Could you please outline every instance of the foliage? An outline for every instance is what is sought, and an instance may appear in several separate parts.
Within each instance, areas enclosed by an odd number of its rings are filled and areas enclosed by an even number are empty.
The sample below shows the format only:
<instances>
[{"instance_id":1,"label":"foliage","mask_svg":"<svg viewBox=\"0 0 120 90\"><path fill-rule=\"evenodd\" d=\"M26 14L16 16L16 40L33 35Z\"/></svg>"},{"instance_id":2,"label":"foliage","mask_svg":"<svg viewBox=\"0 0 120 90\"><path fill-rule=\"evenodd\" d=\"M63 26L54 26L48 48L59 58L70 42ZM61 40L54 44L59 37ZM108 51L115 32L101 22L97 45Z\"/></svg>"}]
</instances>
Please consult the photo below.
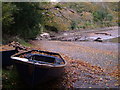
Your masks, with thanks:
<instances>
[{"instance_id":1,"label":"foliage","mask_svg":"<svg viewBox=\"0 0 120 90\"><path fill-rule=\"evenodd\" d=\"M26 40L25 42L25 40L20 38L16 38L16 42L18 42L22 45L24 46L31 47L32 46L29 42L28 44Z\"/></svg>"},{"instance_id":2,"label":"foliage","mask_svg":"<svg viewBox=\"0 0 120 90\"><path fill-rule=\"evenodd\" d=\"M71 26L71 28L72 30L77 29L77 22L76 21L72 21Z\"/></svg>"},{"instance_id":3,"label":"foliage","mask_svg":"<svg viewBox=\"0 0 120 90\"><path fill-rule=\"evenodd\" d=\"M14 3L17 7L19 9L18 13L14 14L15 20L14 18L15 22L13 29L16 30L17 30L17 34L21 36L21 37L28 38L33 38L38 34L40 29L39 30L40 26L39 23L40 25L40 15L37 9L38 7L38 3Z\"/></svg>"},{"instance_id":4,"label":"foliage","mask_svg":"<svg viewBox=\"0 0 120 90\"><path fill-rule=\"evenodd\" d=\"M90 28L101 27L117 25L118 19L118 3L113 2L113 3L93 2L78 2L80 3L76 2L78 3L68 3L68 8L70 8L77 12L80 16L81 18L75 21L80 23L77 24L79 24L78 27L83 28Z\"/></svg>"},{"instance_id":5,"label":"foliage","mask_svg":"<svg viewBox=\"0 0 120 90\"><path fill-rule=\"evenodd\" d=\"M37 9L38 9L39 5L38 3L31 3L27 2L29 3L24 2L18 3L12 2L14 3L3 3L3 18L2 16L3 22L2 20L3 24L3 37L4 35L5 34L16 35L21 37L25 39L35 38L36 36L40 31L41 26L40 24L41 20L40 19L41 15Z\"/></svg>"},{"instance_id":6,"label":"foliage","mask_svg":"<svg viewBox=\"0 0 120 90\"><path fill-rule=\"evenodd\" d=\"M99 21L103 21L107 15L108 14L104 11L102 10L98 10L100 11L97 11L93 13L94 19L94 21L98 22Z\"/></svg>"},{"instance_id":7,"label":"foliage","mask_svg":"<svg viewBox=\"0 0 120 90\"><path fill-rule=\"evenodd\" d=\"M10 33L11 31L7 29L10 29L11 25L15 23L14 20L13 13L15 13L17 9L15 5L11 3L3 3L2 8L2 21L3 33Z\"/></svg>"},{"instance_id":8,"label":"foliage","mask_svg":"<svg viewBox=\"0 0 120 90\"><path fill-rule=\"evenodd\" d=\"M11 70L8 70L3 68L2 71L2 88L10 89L14 89L13 90L17 88L25 88L26 87L23 83L20 77L19 76L19 75L15 67Z\"/></svg>"}]
</instances>

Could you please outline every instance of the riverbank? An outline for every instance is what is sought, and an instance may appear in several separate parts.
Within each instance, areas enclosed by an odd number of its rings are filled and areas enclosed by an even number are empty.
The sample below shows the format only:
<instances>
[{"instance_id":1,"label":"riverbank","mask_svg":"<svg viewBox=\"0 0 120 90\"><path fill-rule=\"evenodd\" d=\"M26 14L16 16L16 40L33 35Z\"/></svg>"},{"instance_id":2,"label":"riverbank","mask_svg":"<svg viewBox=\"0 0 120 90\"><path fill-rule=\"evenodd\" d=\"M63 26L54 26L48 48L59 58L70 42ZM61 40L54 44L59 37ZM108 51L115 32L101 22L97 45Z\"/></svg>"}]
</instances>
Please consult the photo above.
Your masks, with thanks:
<instances>
[{"instance_id":1,"label":"riverbank","mask_svg":"<svg viewBox=\"0 0 120 90\"><path fill-rule=\"evenodd\" d=\"M101 67L98 64L100 64L100 63L104 63L106 57L106 60L109 60L110 55L115 55L117 49L114 45L114 48L110 48L113 47L113 46L109 44L107 45L104 43L94 42L70 42L52 41L33 41L32 40L31 45L34 46L34 49L38 49L40 50L57 52L61 54L62 56L67 62L68 63L66 67L65 68L65 72L61 77L56 80L55 80L48 82L47 81L47 85L50 87L46 87L46 83L45 83L41 84L35 88L38 88L60 88L118 88L119 84L118 83L118 77L119 75L117 69L113 68L113 65L116 63L111 62L113 72L110 68L108 70L108 71L103 67ZM22 80L20 80L20 78L14 66L11 70L4 70L3 68L3 82L4 88L19 88L23 87L24 88L28 88L29 86L24 85ZM89 60L93 60L93 61L93 63L90 63ZM94 58L99 58L97 59L99 60L95 61L94 60L97 60ZM97 56L93 56L94 54L99 56ZM101 53L101 56L98 55ZM99 63L97 64L95 64L96 63L94 62ZM109 64L105 64L107 65L109 66ZM88 56L89 54L90 56L90 57ZM106 62L109 63L109 61ZM107 72L109 71L111 71L111 72ZM103 57L101 58L98 57ZM102 60L104 61L99 61ZM32 47L31 49L33 49ZM67 51L68 49L68 53ZM71 56L70 54L71 52ZM116 55L115 57L117 57ZM91 57L93 58L90 58ZM87 60L89 61L86 61Z\"/></svg>"},{"instance_id":2,"label":"riverbank","mask_svg":"<svg viewBox=\"0 0 120 90\"><path fill-rule=\"evenodd\" d=\"M53 40L47 41L37 40L32 42L32 44L36 46L46 50L60 53L70 58L66 58L69 64L68 68L67 68L69 73L67 74L70 76L69 78L72 80L68 80L69 84L71 81L71 84L67 86L70 86L76 88L116 88L116 86L119 87L118 80L119 79L118 66L119 66L118 59L119 52L118 51L119 42L116 40L115 39L115 43L111 43L110 40L111 39L118 37L119 37L118 28L119 27L113 27L109 28L106 28L99 30L79 31L69 31L63 32L53 38ZM98 73L102 75L96 75L95 73L91 74L92 71L90 70L97 70L94 68L90 69L88 66L90 66L90 64L93 68L95 66L99 68L98 71L102 71L101 70L103 71ZM78 62L84 62L84 64L86 67L85 66L83 71L81 68L83 69L83 67L79 67L82 64ZM96 40L98 38L101 40ZM104 73L104 75L101 74ZM85 71L88 70L87 72ZM107 80L106 78L107 76ZM70 63L71 62L73 63Z\"/></svg>"},{"instance_id":3,"label":"riverbank","mask_svg":"<svg viewBox=\"0 0 120 90\"><path fill-rule=\"evenodd\" d=\"M36 46L39 47L40 47L44 50L48 50L49 51L61 53L63 57L68 57L64 59L67 60L68 64L67 71L68 69L68 74L70 79L73 80L71 84L72 87L77 88L77 87L82 88L82 87L87 88L91 87L94 88L106 88L104 87L115 88L118 83L118 75L119 77L118 70L118 51L118 47L117 49L118 44L111 44L96 42L75 42L51 41L32 41L31 43ZM96 71L93 73L92 69ZM75 80L71 79L74 77ZM108 77L107 80L104 78ZM68 80L69 83L72 81ZM99 81L98 83L96 80L96 79ZM88 67L91 66L92 68ZM91 82L88 81L90 80ZM112 48L113 47L115 48ZM95 67L97 68L94 68ZM103 74L105 75L102 75ZM100 80L101 79L103 80Z\"/></svg>"},{"instance_id":4,"label":"riverbank","mask_svg":"<svg viewBox=\"0 0 120 90\"><path fill-rule=\"evenodd\" d=\"M44 33L37 37L36 39L39 40L48 40L63 41L97 41L102 42L110 40L108 39L116 38L120 36L118 32L119 32L119 27L115 26L113 27L99 28L87 30L77 30L67 31L56 33L51 34L53 33L48 34L50 33Z\"/></svg>"}]
</instances>

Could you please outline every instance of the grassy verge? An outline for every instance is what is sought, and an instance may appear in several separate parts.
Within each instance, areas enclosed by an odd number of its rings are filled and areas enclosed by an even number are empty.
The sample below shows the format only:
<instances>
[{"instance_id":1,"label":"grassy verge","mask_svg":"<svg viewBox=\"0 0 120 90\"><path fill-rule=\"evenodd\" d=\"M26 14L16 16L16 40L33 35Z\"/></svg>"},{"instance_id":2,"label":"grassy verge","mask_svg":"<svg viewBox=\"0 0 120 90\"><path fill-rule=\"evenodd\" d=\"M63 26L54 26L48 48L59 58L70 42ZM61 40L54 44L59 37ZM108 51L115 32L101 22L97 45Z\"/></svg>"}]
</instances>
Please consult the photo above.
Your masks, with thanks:
<instances>
[{"instance_id":1,"label":"grassy verge","mask_svg":"<svg viewBox=\"0 0 120 90\"><path fill-rule=\"evenodd\" d=\"M108 41L116 43L120 43L120 37L118 37L116 38L111 39Z\"/></svg>"},{"instance_id":2,"label":"grassy verge","mask_svg":"<svg viewBox=\"0 0 120 90\"><path fill-rule=\"evenodd\" d=\"M23 39L19 39L21 38L17 39L17 40L20 44L24 46L31 47L32 45Z\"/></svg>"},{"instance_id":3,"label":"grassy verge","mask_svg":"<svg viewBox=\"0 0 120 90\"><path fill-rule=\"evenodd\" d=\"M19 42L21 45L31 47L29 46L33 46L29 43L27 42L29 41L22 38L15 36L9 36L7 35L3 37L2 40L2 44L4 44L2 45L7 44L13 41ZM9 37L9 38L8 39L8 37ZM0 43L1 43L1 42L0 41Z\"/></svg>"}]
</instances>

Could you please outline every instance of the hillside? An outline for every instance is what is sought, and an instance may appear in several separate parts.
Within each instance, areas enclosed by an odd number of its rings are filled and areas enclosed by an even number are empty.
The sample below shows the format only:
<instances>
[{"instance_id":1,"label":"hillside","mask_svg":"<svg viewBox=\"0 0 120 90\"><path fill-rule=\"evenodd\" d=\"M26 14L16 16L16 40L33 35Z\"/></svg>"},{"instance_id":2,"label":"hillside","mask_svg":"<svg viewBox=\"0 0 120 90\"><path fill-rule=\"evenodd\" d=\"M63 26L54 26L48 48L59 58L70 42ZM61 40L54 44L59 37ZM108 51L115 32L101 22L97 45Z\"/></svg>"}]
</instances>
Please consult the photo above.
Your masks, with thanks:
<instances>
[{"instance_id":1,"label":"hillside","mask_svg":"<svg viewBox=\"0 0 120 90\"><path fill-rule=\"evenodd\" d=\"M14 2L10 3L6 3L4 2L2 6L3 12L2 22L3 26L3 39L5 40L7 36L14 36L21 37L26 40L34 38L40 33L45 32L52 32L50 31L56 32L70 30L75 30L90 29L100 27L106 27L115 26L119 24L118 21L118 12L119 14L118 2L108 2L104 3L86 2L82 2L72 3L68 2L50 3L44 2L38 3L24 2L16 3Z\"/></svg>"},{"instance_id":2,"label":"hillside","mask_svg":"<svg viewBox=\"0 0 120 90\"><path fill-rule=\"evenodd\" d=\"M117 25L118 16L116 15L118 14L117 7L117 3L92 3L88 2L80 3L76 2L78 3L52 3L52 5L47 7L43 6L44 7L42 11L44 23L45 28L50 30L54 28L54 29L59 31L60 30L66 30L86 28L91 28L111 26ZM113 5L115 6L112 6Z\"/></svg>"}]
</instances>

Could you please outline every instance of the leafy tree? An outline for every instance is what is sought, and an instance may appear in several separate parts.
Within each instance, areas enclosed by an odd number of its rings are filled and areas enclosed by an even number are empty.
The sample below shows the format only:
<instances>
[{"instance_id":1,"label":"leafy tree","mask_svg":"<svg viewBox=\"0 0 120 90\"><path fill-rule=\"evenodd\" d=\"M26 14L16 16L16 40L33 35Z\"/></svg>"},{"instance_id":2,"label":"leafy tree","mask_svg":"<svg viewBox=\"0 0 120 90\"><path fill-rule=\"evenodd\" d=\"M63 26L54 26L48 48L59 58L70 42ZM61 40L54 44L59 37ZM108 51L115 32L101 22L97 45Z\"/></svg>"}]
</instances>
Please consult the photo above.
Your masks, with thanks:
<instances>
[{"instance_id":1,"label":"leafy tree","mask_svg":"<svg viewBox=\"0 0 120 90\"><path fill-rule=\"evenodd\" d=\"M107 16L107 12L106 12L103 10L99 10L93 13L94 19L94 21L97 21L95 22L99 21L103 21Z\"/></svg>"},{"instance_id":2,"label":"leafy tree","mask_svg":"<svg viewBox=\"0 0 120 90\"><path fill-rule=\"evenodd\" d=\"M41 17L38 10L36 9L40 6L39 5L38 3L23 2L19 3L12 3L16 5L19 10L17 11L19 12L14 14L15 19L14 17L15 23L13 27L14 30L17 30L17 33L15 33L21 36L21 37L28 38L33 38L39 33L40 29L40 17Z\"/></svg>"},{"instance_id":3,"label":"leafy tree","mask_svg":"<svg viewBox=\"0 0 120 90\"><path fill-rule=\"evenodd\" d=\"M16 5L15 5L11 3L3 3L2 6L2 27L3 33L7 33L5 34L13 32L10 30L11 25L15 23L14 20L13 13L15 13L17 9Z\"/></svg>"}]
</instances>

